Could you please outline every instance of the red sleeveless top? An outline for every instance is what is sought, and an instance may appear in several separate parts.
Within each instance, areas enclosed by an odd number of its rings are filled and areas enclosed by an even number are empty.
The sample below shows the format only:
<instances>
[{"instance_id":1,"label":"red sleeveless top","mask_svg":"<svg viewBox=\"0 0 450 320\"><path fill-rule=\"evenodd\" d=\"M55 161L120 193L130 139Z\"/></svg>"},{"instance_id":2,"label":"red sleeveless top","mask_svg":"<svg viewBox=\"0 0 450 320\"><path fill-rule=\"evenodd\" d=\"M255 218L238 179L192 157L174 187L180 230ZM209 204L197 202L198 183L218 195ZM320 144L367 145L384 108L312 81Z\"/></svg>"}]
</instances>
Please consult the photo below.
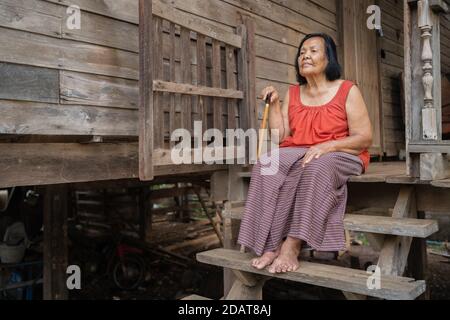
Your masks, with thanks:
<instances>
[{"instance_id":1,"label":"red sleeveless top","mask_svg":"<svg viewBox=\"0 0 450 320\"><path fill-rule=\"evenodd\" d=\"M291 136L287 137L280 145L280 148L297 146L302 147L307 147L333 140L339 140L349 136L349 130L346 111L346 101L350 90L354 85L352 81L345 80L341 85L336 95L331 101L324 105L320 106L307 106L302 104L300 97L300 85L290 86L289 91L290 98L289 107L289 122L291 130ZM364 165L364 172L366 171L370 162L370 155L367 149L359 155Z\"/></svg>"}]
</instances>

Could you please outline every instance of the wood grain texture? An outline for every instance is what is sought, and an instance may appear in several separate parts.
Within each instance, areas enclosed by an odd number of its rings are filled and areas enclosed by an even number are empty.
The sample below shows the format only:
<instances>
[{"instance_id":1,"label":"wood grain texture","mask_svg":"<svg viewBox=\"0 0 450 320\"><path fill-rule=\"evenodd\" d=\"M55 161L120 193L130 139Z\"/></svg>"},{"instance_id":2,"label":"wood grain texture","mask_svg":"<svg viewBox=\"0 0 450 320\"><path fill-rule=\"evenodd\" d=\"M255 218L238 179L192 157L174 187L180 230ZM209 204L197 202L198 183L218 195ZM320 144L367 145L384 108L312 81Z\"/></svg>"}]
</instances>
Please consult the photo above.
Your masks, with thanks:
<instances>
[{"instance_id":1,"label":"wood grain texture","mask_svg":"<svg viewBox=\"0 0 450 320\"><path fill-rule=\"evenodd\" d=\"M401 299L409 300L414 299L424 292L425 288L425 281L417 281L407 278L387 276L382 276L381 281L381 289L377 290L369 290L367 287L368 274L364 271L301 261L299 270L295 272L275 275L271 274L266 271L259 271L251 267L251 261L253 255L225 249L219 249L197 254L197 260L202 263L239 270L276 278L320 286L330 288L387 299Z\"/></svg>"},{"instance_id":2,"label":"wood grain texture","mask_svg":"<svg viewBox=\"0 0 450 320\"><path fill-rule=\"evenodd\" d=\"M59 78L58 71L50 69L4 63L0 63L0 99L19 100L54 103L59 103L59 94L58 90L59 84Z\"/></svg>"},{"instance_id":3,"label":"wood grain texture","mask_svg":"<svg viewBox=\"0 0 450 320\"><path fill-rule=\"evenodd\" d=\"M68 135L72 136L81 135L120 136L138 136L138 115L135 110L117 109L98 107L71 105L64 105L4 100L0 100L0 111L2 115L0 118L0 133L5 134L36 135Z\"/></svg>"},{"instance_id":4,"label":"wood grain texture","mask_svg":"<svg viewBox=\"0 0 450 320\"><path fill-rule=\"evenodd\" d=\"M94 75L83 73L68 71L60 71L60 96L62 104L67 104L99 106L128 109L138 109L139 92L138 81L104 76Z\"/></svg>"}]
</instances>

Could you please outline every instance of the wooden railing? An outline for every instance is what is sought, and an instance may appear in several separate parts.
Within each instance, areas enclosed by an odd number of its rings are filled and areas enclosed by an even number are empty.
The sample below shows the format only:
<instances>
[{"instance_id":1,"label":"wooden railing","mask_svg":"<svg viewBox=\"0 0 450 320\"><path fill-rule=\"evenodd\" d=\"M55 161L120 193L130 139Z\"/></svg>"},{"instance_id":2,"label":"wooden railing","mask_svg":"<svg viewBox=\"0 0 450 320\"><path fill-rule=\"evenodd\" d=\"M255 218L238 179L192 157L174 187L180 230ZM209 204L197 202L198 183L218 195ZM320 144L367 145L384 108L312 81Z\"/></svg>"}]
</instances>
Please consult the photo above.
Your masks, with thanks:
<instances>
[{"instance_id":1,"label":"wooden railing","mask_svg":"<svg viewBox=\"0 0 450 320\"><path fill-rule=\"evenodd\" d=\"M220 28L213 24L166 5L159 1L140 0L140 91L139 170L141 180L153 180L153 169L155 150L169 150L174 144L170 139L171 133L176 129L182 128L193 132L193 121L201 121L203 130L214 128L223 132L227 129L241 128L245 130L254 126L256 98L254 82L254 26L250 19L244 19L243 24L238 26L235 31Z\"/></svg>"},{"instance_id":2,"label":"wooden railing","mask_svg":"<svg viewBox=\"0 0 450 320\"><path fill-rule=\"evenodd\" d=\"M414 177L419 177L423 180L445 179L448 175L448 162L446 154L450 154L450 141L442 141L442 112L441 91L440 14L449 10L445 0L404 0L405 4L404 16L405 34L405 96L406 114L407 174Z\"/></svg>"}]
</instances>

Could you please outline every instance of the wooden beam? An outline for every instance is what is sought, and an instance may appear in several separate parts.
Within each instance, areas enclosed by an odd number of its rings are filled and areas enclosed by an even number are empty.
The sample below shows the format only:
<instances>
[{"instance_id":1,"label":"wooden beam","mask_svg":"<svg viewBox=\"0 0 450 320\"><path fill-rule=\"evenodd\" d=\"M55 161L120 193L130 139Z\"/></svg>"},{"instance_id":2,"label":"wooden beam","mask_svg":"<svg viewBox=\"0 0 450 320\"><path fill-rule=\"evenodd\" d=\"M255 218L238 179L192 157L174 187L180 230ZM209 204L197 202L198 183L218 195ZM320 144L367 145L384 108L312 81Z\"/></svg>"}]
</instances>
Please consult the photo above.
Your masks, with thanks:
<instances>
[{"instance_id":1,"label":"wooden beam","mask_svg":"<svg viewBox=\"0 0 450 320\"><path fill-rule=\"evenodd\" d=\"M414 153L437 153L450 154L450 142L448 141L441 141L443 142L425 143L418 143L414 142L409 144L409 152Z\"/></svg>"},{"instance_id":2,"label":"wooden beam","mask_svg":"<svg viewBox=\"0 0 450 320\"><path fill-rule=\"evenodd\" d=\"M264 285L265 281L261 281L255 285L251 286L246 285L239 280L236 280L233 285L225 299L226 300L236 300L249 301L262 300L263 296L262 295L262 289Z\"/></svg>"},{"instance_id":3,"label":"wooden beam","mask_svg":"<svg viewBox=\"0 0 450 320\"><path fill-rule=\"evenodd\" d=\"M403 237L390 235L385 237L384 243L380 255L378 262L378 267L380 267L382 274L389 275L402 276L406 266L412 240L412 237ZM417 216L416 200L414 187L410 186L406 186L401 188L392 216L394 218L398 219Z\"/></svg>"},{"instance_id":4,"label":"wooden beam","mask_svg":"<svg viewBox=\"0 0 450 320\"><path fill-rule=\"evenodd\" d=\"M420 159L415 155L411 154L410 143L417 135L417 128L414 127L415 121L415 113L413 109L413 96L412 98L413 86L412 82L413 78L412 59L412 54L414 51L412 47L412 38L413 36L412 31L414 27L412 9L408 1L404 1L404 14L403 18L404 22L404 85L405 107L405 129L406 151L406 174L414 178L420 177L419 167L420 163Z\"/></svg>"},{"instance_id":5,"label":"wooden beam","mask_svg":"<svg viewBox=\"0 0 450 320\"><path fill-rule=\"evenodd\" d=\"M248 109L249 119L249 127L257 129L259 120L258 113L258 109L256 95L257 97L256 88L256 39L255 41L256 27L255 22L253 18L247 15L243 15L242 18L243 25L245 25L246 35L246 46L241 48L241 50L246 50L246 57L247 61L246 74L247 76L246 81L248 82L247 86L246 97L246 108Z\"/></svg>"},{"instance_id":6,"label":"wooden beam","mask_svg":"<svg viewBox=\"0 0 450 320\"><path fill-rule=\"evenodd\" d=\"M67 282L68 252L68 243L67 214L69 201L68 194L68 189L67 185L52 185L45 188L44 195L44 245L43 249L44 253L44 300L68 300Z\"/></svg>"},{"instance_id":7,"label":"wooden beam","mask_svg":"<svg viewBox=\"0 0 450 320\"><path fill-rule=\"evenodd\" d=\"M423 280L428 282L429 275L427 271L428 267L427 254L427 248L426 239L414 238L411 245L411 249L409 254L408 259L407 267L408 275L417 280ZM426 292L420 297L428 300L430 297L430 290L428 286ZM417 218L421 219L425 219L425 212L421 211L417 211Z\"/></svg>"},{"instance_id":8,"label":"wooden beam","mask_svg":"<svg viewBox=\"0 0 450 320\"><path fill-rule=\"evenodd\" d=\"M218 87L212 88L213 87L198 86L182 83L177 83L169 82L158 80L153 80L153 91L176 93L190 95L197 95L210 97L214 97L236 99L243 99L244 95L243 91L228 89L222 89Z\"/></svg>"},{"instance_id":9,"label":"wooden beam","mask_svg":"<svg viewBox=\"0 0 450 320\"><path fill-rule=\"evenodd\" d=\"M242 49L238 51L238 88L244 92L244 99L239 102L239 109L240 127L245 131L250 129L250 114L248 100L249 89L249 85L248 78L249 80L248 59L248 51L246 50L248 43L248 37L246 25L242 24L237 27L237 32L241 35L242 39Z\"/></svg>"},{"instance_id":10,"label":"wooden beam","mask_svg":"<svg viewBox=\"0 0 450 320\"><path fill-rule=\"evenodd\" d=\"M429 181L438 180L444 179L450 176L450 170L449 162L444 154L438 153L420 153L420 179L425 181Z\"/></svg>"},{"instance_id":11,"label":"wooden beam","mask_svg":"<svg viewBox=\"0 0 450 320\"><path fill-rule=\"evenodd\" d=\"M0 154L0 187L57 184L107 180L130 179L138 178L138 143L112 143L90 144L64 143L0 143L0 150L8 150ZM155 176L163 176L202 172L206 173L226 169L226 165L172 165L159 155L154 155L153 159L155 168L154 172Z\"/></svg>"},{"instance_id":12,"label":"wooden beam","mask_svg":"<svg viewBox=\"0 0 450 320\"><path fill-rule=\"evenodd\" d=\"M152 180L154 177L152 154L154 147L154 132L153 128L154 122L153 91L153 87L154 65L153 60L154 56L153 39L153 27L152 4L152 0L139 0L139 42L140 50L139 59L140 63L139 68L139 84L140 88L139 99L139 178L144 181Z\"/></svg>"}]
</instances>

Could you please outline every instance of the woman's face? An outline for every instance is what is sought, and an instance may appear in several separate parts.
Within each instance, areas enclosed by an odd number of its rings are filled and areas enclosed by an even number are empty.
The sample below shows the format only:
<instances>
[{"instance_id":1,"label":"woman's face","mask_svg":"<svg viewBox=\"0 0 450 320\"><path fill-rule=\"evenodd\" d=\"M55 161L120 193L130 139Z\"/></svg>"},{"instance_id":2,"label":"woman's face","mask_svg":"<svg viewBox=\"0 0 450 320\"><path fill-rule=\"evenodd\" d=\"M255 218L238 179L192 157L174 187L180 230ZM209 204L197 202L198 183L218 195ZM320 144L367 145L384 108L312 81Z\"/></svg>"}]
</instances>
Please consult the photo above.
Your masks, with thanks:
<instances>
[{"instance_id":1,"label":"woman's face","mask_svg":"<svg viewBox=\"0 0 450 320\"><path fill-rule=\"evenodd\" d=\"M324 73L328 64L328 59L326 54L325 45L325 40L320 37L316 37L308 39L304 42L302 47L300 51L299 61L299 71L301 76L305 77L317 75Z\"/></svg>"}]
</instances>

